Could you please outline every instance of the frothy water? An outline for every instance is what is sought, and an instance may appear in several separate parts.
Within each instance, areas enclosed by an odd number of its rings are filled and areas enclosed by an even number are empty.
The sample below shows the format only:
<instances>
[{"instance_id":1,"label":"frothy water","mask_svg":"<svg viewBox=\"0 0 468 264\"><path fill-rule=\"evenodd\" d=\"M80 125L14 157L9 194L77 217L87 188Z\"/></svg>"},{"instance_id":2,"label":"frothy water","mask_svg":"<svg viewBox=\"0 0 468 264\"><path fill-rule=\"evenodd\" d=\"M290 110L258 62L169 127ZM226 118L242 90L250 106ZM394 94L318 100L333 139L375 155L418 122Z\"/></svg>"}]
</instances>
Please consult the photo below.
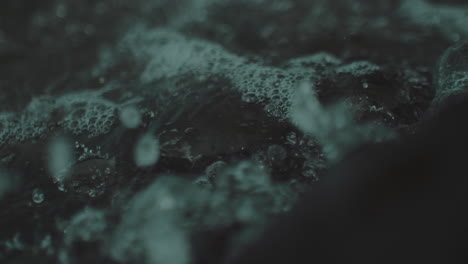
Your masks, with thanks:
<instances>
[{"instance_id":1,"label":"frothy water","mask_svg":"<svg viewBox=\"0 0 468 264\"><path fill-rule=\"evenodd\" d=\"M33 224L27 219L39 220L35 232L9 232L0 238L9 251L1 256L27 249L70 264L88 260L101 261L186 264L195 259L202 263L207 252L218 257L205 263L213 263L240 250L260 233L270 220L290 210L308 187L318 181L330 162L337 161L350 150L365 142L378 142L397 136L395 131L408 130L421 119L432 99L441 100L466 89L466 42L458 43L443 54L437 67L436 90L431 82L430 70L439 50L468 36L465 13L453 7L436 5L422 0L380 4L364 4L349 0L338 0L342 10L329 1L229 1L199 0L78 3L68 0L34 12L28 25L9 30L0 29L0 57L8 61L0 86L6 92L0 95L0 195L29 229ZM219 242L213 233L225 236L224 253L210 252ZM408 51L428 39L433 40L433 47ZM16 36L26 30L31 43Z\"/></svg>"}]
</instances>

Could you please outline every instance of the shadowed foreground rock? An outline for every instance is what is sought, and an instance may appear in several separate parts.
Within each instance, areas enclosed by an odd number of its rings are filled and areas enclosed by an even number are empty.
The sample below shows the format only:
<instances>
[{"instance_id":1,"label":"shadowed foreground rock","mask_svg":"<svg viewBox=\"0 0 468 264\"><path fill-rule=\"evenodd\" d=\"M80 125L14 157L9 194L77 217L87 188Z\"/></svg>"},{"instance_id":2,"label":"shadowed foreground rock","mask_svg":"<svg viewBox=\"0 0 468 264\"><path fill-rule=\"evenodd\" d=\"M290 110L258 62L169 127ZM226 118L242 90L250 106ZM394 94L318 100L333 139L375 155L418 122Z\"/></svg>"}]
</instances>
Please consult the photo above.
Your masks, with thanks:
<instances>
[{"instance_id":1,"label":"shadowed foreground rock","mask_svg":"<svg viewBox=\"0 0 468 264\"><path fill-rule=\"evenodd\" d=\"M468 233L467 194L468 184L466 158L468 154L468 126L465 121L468 110L468 101L465 96L465 100L447 108L432 121L424 125L422 130L410 137L388 143L370 145L360 148L331 169L329 173L288 216L281 218L266 231L264 237L254 243L242 254L226 263L267 263L466 263L468 256L466 249Z\"/></svg>"}]
</instances>

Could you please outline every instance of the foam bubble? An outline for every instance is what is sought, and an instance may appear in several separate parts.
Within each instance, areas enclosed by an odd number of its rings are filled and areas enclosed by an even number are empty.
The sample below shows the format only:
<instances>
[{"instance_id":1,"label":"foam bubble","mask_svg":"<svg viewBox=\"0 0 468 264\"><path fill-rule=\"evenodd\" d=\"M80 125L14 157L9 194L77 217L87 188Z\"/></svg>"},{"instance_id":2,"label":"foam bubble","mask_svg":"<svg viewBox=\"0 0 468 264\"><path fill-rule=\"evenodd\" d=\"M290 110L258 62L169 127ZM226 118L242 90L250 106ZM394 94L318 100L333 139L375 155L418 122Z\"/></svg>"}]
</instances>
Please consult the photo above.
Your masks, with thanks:
<instances>
[{"instance_id":1,"label":"foam bubble","mask_svg":"<svg viewBox=\"0 0 468 264\"><path fill-rule=\"evenodd\" d=\"M24 110L19 112L13 113L6 112L0 113L0 143L25 141L34 138L44 138L52 129L61 128L68 132L78 135L86 132L89 137L100 135L109 132L116 119L115 114L118 105L101 97L102 94L110 90L111 87L104 87L96 91L84 91L72 93L68 93L60 96L52 96L46 95L34 97Z\"/></svg>"},{"instance_id":2,"label":"foam bubble","mask_svg":"<svg viewBox=\"0 0 468 264\"><path fill-rule=\"evenodd\" d=\"M42 190L38 188L35 188L32 193L32 198L33 202L37 204L41 204L45 199L45 196Z\"/></svg>"}]
</instances>

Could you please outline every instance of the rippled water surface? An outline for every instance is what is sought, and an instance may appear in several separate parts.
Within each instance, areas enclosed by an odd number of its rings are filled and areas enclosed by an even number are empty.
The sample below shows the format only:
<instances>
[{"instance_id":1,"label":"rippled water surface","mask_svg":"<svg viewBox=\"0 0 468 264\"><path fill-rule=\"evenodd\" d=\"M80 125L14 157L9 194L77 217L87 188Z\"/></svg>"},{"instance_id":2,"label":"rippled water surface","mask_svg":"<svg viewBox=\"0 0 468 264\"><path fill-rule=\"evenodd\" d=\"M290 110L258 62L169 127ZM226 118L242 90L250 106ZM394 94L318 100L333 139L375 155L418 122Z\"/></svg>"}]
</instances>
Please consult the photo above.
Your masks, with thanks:
<instances>
[{"instance_id":1,"label":"rippled water surface","mask_svg":"<svg viewBox=\"0 0 468 264\"><path fill-rule=\"evenodd\" d=\"M260 235L266 225L289 210L305 191L323 178L328 167L364 142L378 142L412 133L430 109L437 107L443 99L466 86L467 55L465 40L468 35L466 6L418 0L374 1L365 4L347 0L332 1L320 0L183 0L89 1L51 0L36 2L17 0L0 4L0 225L0 263L223 263Z\"/></svg>"}]
</instances>

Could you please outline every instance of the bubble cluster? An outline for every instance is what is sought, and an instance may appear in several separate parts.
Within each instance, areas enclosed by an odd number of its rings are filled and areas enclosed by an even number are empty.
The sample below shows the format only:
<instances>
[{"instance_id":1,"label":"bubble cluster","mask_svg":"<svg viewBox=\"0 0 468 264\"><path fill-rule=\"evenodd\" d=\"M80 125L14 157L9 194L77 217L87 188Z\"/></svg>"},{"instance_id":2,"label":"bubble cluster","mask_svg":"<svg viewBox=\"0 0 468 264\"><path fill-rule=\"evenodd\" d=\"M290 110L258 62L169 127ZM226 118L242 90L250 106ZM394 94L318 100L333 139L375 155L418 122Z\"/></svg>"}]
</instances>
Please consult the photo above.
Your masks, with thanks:
<instances>
[{"instance_id":1,"label":"bubble cluster","mask_svg":"<svg viewBox=\"0 0 468 264\"><path fill-rule=\"evenodd\" d=\"M73 108L71 110L65 117L62 122L63 127L74 134L80 134L84 132L91 136L94 136L107 133L115 121L115 105L106 104L101 102L96 102L80 103L82 102L71 105Z\"/></svg>"},{"instance_id":2,"label":"bubble cluster","mask_svg":"<svg viewBox=\"0 0 468 264\"><path fill-rule=\"evenodd\" d=\"M100 97L102 93L108 91L107 87L96 91L87 91L75 93L70 93L54 97L46 95L33 98L23 111L12 113L4 112L0 114L0 143L11 142L19 142L34 138L38 138L45 137L52 129L61 128L73 134L87 133L91 137L107 133L115 122L115 116L117 105Z\"/></svg>"},{"instance_id":3,"label":"bubble cluster","mask_svg":"<svg viewBox=\"0 0 468 264\"><path fill-rule=\"evenodd\" d=\"M0 113L0 143L4 143L9 141L13 141L20 142L32 138L36 138L41 136L45 134L49 129L47 122L46 116L41 113L33 112L28 109L26 111L18 113Z\"/></svg>"},{"instance_id":4,"label":"bubble cluster","mask_svg":"<svg viewBox=\"0 0 468 264\"><path fill-rule=\"evenodd\" d=\"M11 113L1 113L0 116L0 143L4 143L4 142L8 141L11 135L11 128L12 124L10 121L12 118L13 114Z\"/></svg>"},{"instance_id":5,"label":"bubble cluster","mask_svg":"<svg viewBox=\"0 0 468 264\"><path fill-rule=\"evenodd\" d=\"M169 29L149 29L143 26L139 26L129 31L128 35L124 38L121 45L130 49L133 55L140 60L146 61L145 71L140 75L143 82L149 82L163 78L168 78L189 73L211 73L224 72L240 66L247 61L245 59L225 51L220 45L197 39L189 39L177 32Z\"/></svg>"},{"instance_id":6,"label":"bubble cluster","mask_svg":"<svg viewBox=\"0 0 468 264\"><path fill-rule=\"evenodd\" d=\"M233 83L234 87L244 95L257 98L257 103L265 102L270 106L267 112L277 117L283 118L287 116L294 90L300 80L310 77L315 72L312 70L308 70L303 68L282 69L271 67L252 64L247 64L242 67L225 73Z\"/></svg>"},{"instance_id":7,"label":"bubble cluster","mask_svg":"<svg viewBox=\"0 0 468 264\"><path fill-rule=\"evenodd\" d=\"M196 92L189 89L195 89L190 85L178 85L177 82L183 80L184 76L196 76L200 80L215 76L220 76L229 82L229 86L239 92L244 102L263 104L266 112L283 120L289 117L295 89L302 80L315 81L326 71L335 68L337 73L347 73L359 76L368 74L378 70L378 66L365 62L357 62L342 66L339 59L328 53L319 53L291 59L287 61L279 68L252 61L226 50L220 45L204 40L187 37L169 28L150 29L143 26L137 26L124 36L120 44L121 48L129 50L136 60L144 66L137 88L145 98L158 102L158 108L168 103L162 98L167 98L168 94L176 98ZM126 128L134 128L141 124L142 114L136 104L125 102L116 103L105 99L103 95L108 92L119 94L121 99L128 95L132 99L130 93L119 92L121 87L109 83L99 89L65 94L60 96L47 96L35 97L22 113L1 113L0 118L0 127L5 129L0 130L0 142L11 140L19 141L42 136L57 127L76 135L86 134L91 137L108 133L118 119ZM154 85L144 85L163 80L156 90Z\"/></svg>"},{"instance_id":8,"label":"bubble cluster","mask_svg":"<svg viewBox=\"0 0 468 264\"><path fill-rule=\"evenodd\" d=\"M243 99L247 102L269 102L273 108L269 111L272 115L283 118L287 116L289 106L294 90L299 80L310 78L314 73L313 69L300 67L280 68L249 62L247 59L227 51L217 44L202 40L188 38L168 29L159 29L153 30L142 27L138 27L130 31L121 44L129 48L138 60L146 62L146 66L141 76L141 80L146 83L166 78L170 78L183 75L192 74L199 76L206 76L219 75L230 80L233 88L241 92ZM314 59L318 61L325 60L327 64L336 62L331 56L327 57L322 55ZM292 61L293 66L300 63Z\"/></svg>"},{"instance_id":9,"label":"bubble cluster","mask_svg":"<svg viewBox=\"0 0 468 264\"><path fill-rule=\"evenodd\" d=\"M115 161L112 159L106 159L95 157L80 162L71 167L69 173L70 174L64 186L66 190L82 197L88 197L92 198L97 197L105 193L112 184L112 176L115 172Z\"/></svg>"},{"instance_id":10,"label":"bubble cluster","mask_svg":"<svg viewBox=\"0 0 468 264\"><path fill-rule=\"evenodd\" d=\"M89 4L83 6L84 18L71 0L54 5L51 18L42 7L30 22L34 25L31 38L43 40L30 56L14 56L24 48L13 49L12 78L1 82L5 87L19 83L35 96L21 112L0 114L0 144L7 142L6 152L13 148L2 160L25 173L38 169L24 187L26 202L38 220L50 220L49 207L53 207L54 221L65 224L52 231L49 224L34 227L21 245L19 232L7 246L16 256L16 249L34 250L32 255L54 258L55 254L43 256L36 246L59 251L59 262L67 264L82 262L157 263L208 263L190 255L199 253L198 236L202 237L202 244L222 241L223 252L216 252L221 258L236 245L253 241L251 230L260 231L276 214L289 210L301 193L298 188L318 179L326 162L323 153L330 159L335 159L362 140L376 140L389 134L387 130L356 123L350 108L342 102L327 106L321 104L312 87L318 87L320 100L327 103L343 94L350 96L359 112L358 119L367 120L388 110L397 113L424 111L426 101L421 99L418 92L432 98L421 79L412 80L420 89L409 84L409 75L398 73L412 67L412 53L394 71L389 67L399 63L398 54L385 54L390 49L401 49L421 37L434 36L432 30L441 28L452 40L462 38L467 29L465 11L438 9L427 0L409 0L393 1L381 9L347 0L340 0L338 5L332 1L320 0L310 6L304 1L285 1L166 0ZM458 49L446 53L439 67L438 97L464 89L468 83L464 53ZM22 154L50 140L47 168L63 192L51 191L44 174L40 151ZM14 70L31 60L31 68L53 55L67 55L68 47L72 48L69 59L57 56L50 71L31 73ZM406 22L393 26L399 3L403 3L400 13L412 13L412 18L427 16L428 27L408 27ZM13 179L10 173L0 169L0 196L11 190ZM193 182L158 172L191 171L202 176ZM413 120L395 113L395 127L413 130ZM72 45L54 46L55 33L66 33ZM86 208L68 220L62 220L86 204L98 205L102 210ZM224 16L226 10L231 13L244 12L248 19ZM427 72L415 67L414 71L429 81ZM293 132L288 121L292 121L302 132ZM368 61L351 61L359 58L379 62L382 68ZM304 54L319 49L334 53ZM119 43L119 31L130 29ZM439 49L441 39L437 39L429 45ZM101 50L85 48L96 42ZM131 17L120 17L119 12L131 13ZM32 78L16 81L23 74ZM381 10L391 10L391 15L382 14ZM253 161L236 161L249 156ZM9 102L7 92L0 99ZM149 25L132 27L133 22ZM413 33L413 29L423 29L421 34ZM11 258L3 252L0 257Z\"/></svg>"}]
</instances>

